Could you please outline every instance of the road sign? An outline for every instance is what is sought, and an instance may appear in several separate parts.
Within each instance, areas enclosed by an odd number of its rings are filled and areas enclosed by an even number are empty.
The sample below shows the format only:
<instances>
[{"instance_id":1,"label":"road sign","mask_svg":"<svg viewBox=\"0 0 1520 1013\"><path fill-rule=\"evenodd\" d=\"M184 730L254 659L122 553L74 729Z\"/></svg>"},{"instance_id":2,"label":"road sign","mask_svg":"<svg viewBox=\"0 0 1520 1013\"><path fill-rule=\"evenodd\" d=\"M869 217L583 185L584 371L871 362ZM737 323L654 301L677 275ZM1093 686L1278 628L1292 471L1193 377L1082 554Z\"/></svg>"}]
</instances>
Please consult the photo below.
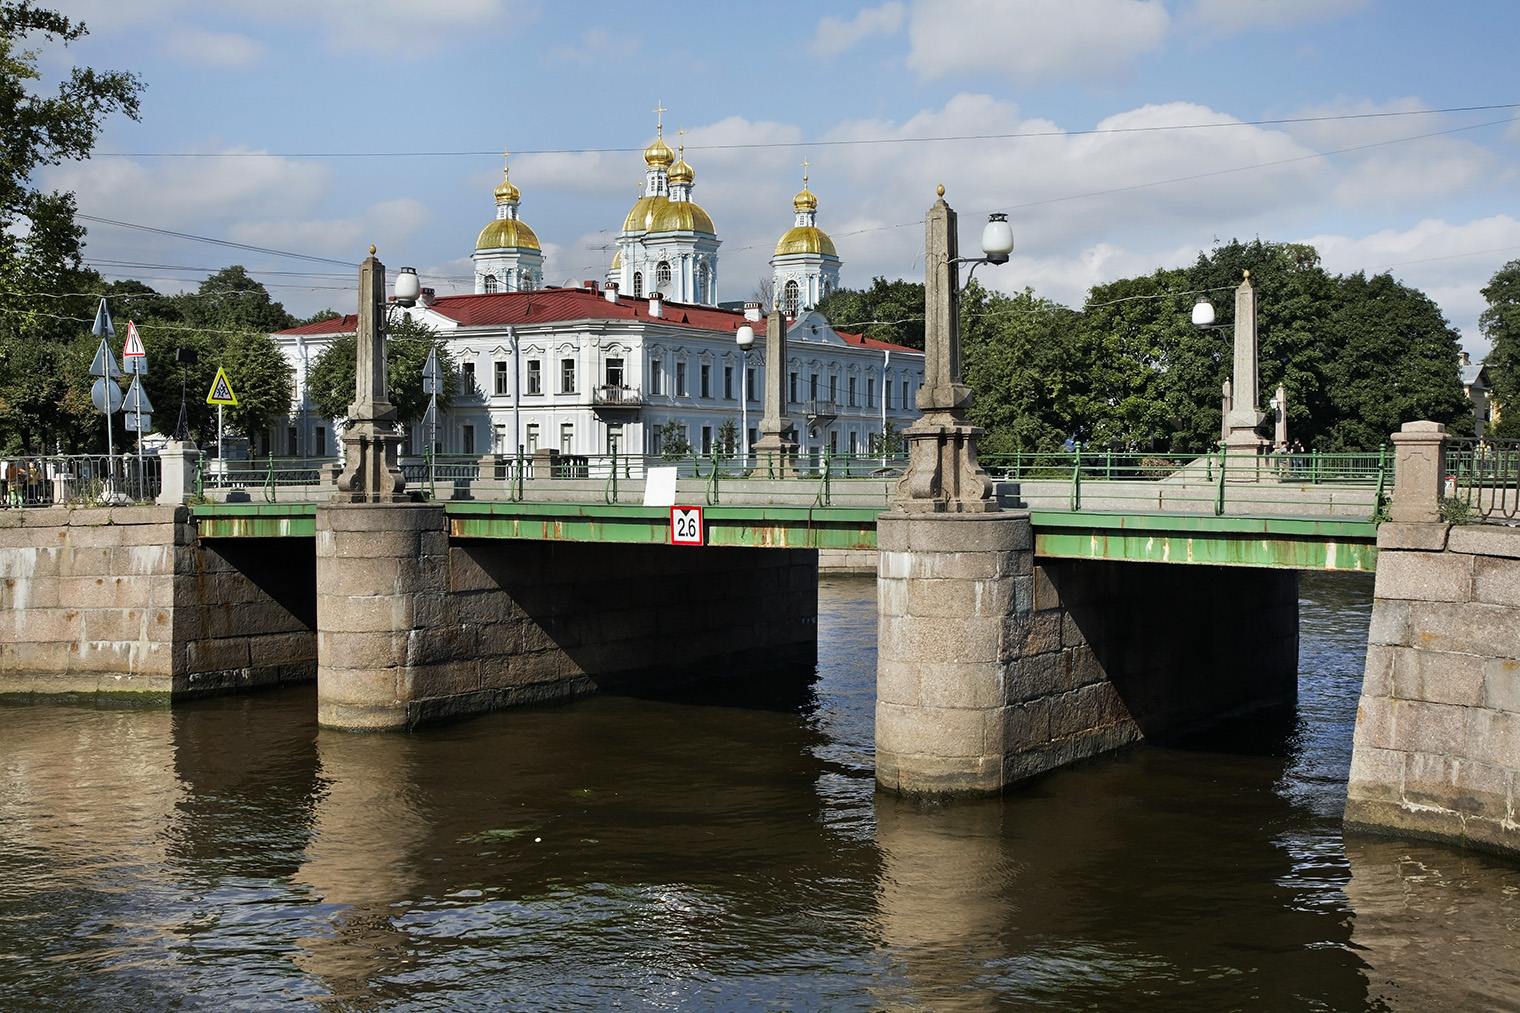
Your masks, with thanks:
<instances>
[{"instance_id":1,"label":"road sign","mask_svg":"<svg viewBox=\"0 0 1520 1013\"><path fill-rule=\"evenodd\" d=\"M150 414L154 409L142 386L139 375L134 376L123 403L123 409L130 413Z\"/></svg>"},{"instance_id":2,"label":"road sign","mask_svg":"<svg viewBox=\"0 0 1520 1013\"><path fill-rule=\"evenodd\" d=\"M101 377L96 380L92 387L92 399L97 410L108 415L119 411L123 402L123 395L121 389L112 379Z\"/></svg>"},{"instance_id":3,"label":"road sign","mask_svg":"<svg viewBox=\"0 0 1520 1013\"><path fill-rule=\"evenodd\" d=\"M151 415L128 412L124 416L124 430L131 432L149 433L153 432L153 424Z\"/></svg>"},{"instance_id":4,"label":"road sign","mask_svg":"<svg viewBox=\"0 0 1520 1013\"><path fill-rule=\"evenodd\" d=\"M144 374L148 371L146 356L140 337L133 322L129 321L126 342L123 353L123 362L125 373Z\"/></svg>"},{"instance_id":5,"label":"road sign","mask_svg":"<svg viewBox=\"0 0 1520 1013\"><path fill-rule=\"evenodd\" d=\"M704 545L704 528L702 518L702 507L691 507L671 506L671 543L678 545Z\"/></svg>"},{"instance_id":6,"label":"road sign","mask_svg":"<svg viewBox=\"0 0 1520 1013\"><path fill-rule=\"evenodd\" d=\"M105 298L102 298L100 302L92 329L92 334L104 338L114 338L115 333Z\"/></svg>"},{"instance_id":7,"label":"road sign","mask_svg":"<svg viewBox=\"0 0 1520 1013\"><path fill-rule=\"evenodd\" d=\"M442 393L441 384L441 371L439 366L435 347L430 352L423 371L423 393L433 395Z\"/></svg>"},{"instance_id":8,"label":"road sign","mask_svg":"<svg viewBox=\"0 0 1520 1013\"><path fill-rule=\"evenodd\" d=\"M206 398L206 404L236 406L238 402L223 368L219 366L212 387Z\"/></svg>"},{"instance_id":9,"label":"road sign","mask_svg":"<svg viewBox=\"0 0 1520 1013\"><path fill-rule=\"evenodd\" d=\"M123 375L108 345L107 338L103 336L92 363L90 370L90 375L98 377L118 377Z\"/></svg>"}]
</instances>

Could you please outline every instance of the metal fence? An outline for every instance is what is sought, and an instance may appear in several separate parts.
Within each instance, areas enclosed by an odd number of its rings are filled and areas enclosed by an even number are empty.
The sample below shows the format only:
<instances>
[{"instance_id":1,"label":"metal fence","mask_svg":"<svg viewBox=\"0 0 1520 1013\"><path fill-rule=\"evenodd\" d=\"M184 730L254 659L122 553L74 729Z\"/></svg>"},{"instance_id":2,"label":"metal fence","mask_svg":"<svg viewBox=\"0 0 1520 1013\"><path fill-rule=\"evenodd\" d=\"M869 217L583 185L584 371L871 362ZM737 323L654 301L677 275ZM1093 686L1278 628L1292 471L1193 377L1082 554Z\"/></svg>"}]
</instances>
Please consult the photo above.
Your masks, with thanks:
<instances>
[{"instance_id":1,"label":"metal fence","mask_svg":"<svg viewBox=\"0 0 1520 1013\"><path fill-rule=\"evenodd\" d=\"M1449 438L1447 445L1443 515L1449 520L1511 525L1520 523L1520 440L1485 438Z\"/></svg>"},{"instance_id":2,"label":"metal fence","mask_svg":"<svg viewBox=\"0 0 1520 1013\"><path fill-rule=\"evenodd\" d=\"M134 455L60 455L0 458L0 508L13 509L59 505L111 505L151 502L158 496L161 486L161 464L156 454Z\"/></svg>"}]
</instances>

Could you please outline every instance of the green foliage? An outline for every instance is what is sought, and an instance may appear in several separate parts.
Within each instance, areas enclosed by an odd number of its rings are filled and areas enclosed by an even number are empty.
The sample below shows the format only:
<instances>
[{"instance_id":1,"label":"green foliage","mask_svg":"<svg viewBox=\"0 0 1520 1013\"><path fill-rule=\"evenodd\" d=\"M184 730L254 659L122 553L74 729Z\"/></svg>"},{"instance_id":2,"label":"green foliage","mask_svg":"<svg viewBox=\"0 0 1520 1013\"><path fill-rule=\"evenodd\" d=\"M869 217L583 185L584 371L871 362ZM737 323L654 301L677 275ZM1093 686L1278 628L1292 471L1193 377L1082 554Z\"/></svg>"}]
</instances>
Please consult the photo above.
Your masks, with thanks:
<instances>
[{"instance_id":1,"label":"green foliage","mask_svg":"<svg viewBox=\"0 0 1520 1013\"><path fill-rule=\"evenodd\" d=\"M874 452L879 454L894 455L906 451L906 439L893 421L889 418L885 423L884 428Z\"/></svg>"},{"instance_id":2,"label":"green foliage","mask_svg":"<svg viewBox=\"0 0 1520 1013\"><path fill-rule=\"evenodd\" d=\"M919 349L924 347L925 290L922 283L899 280L891 281L878 277L873 279L871 288L863 290L838 289L822 298L816 308L839 330L854 333L863 333L866 337Z\"/></svg>"},{"instance_id":3,"label":"green foliage","mask_svg":"<svg viewBox=\"0 0 1520 1013\"><path fill-rule=\"evenodd\" d=\"M79 266L84 229L75 221L74 194L39 190L34 181L41 167L88 157L108 115L119 111L136 120L141 83L133 74L74 67L51 95L40 85L39 52L27 44L76 41L86 33L83 25L27 2L0 1L0 202L0 293L0 372L0 450L31 452L77 449L89 441L91 428L98 428L104 444L104 426L91 426L88 382L81 393L69 382L76 364L72 343L81 330L78 320L93 319L93 299L75 294L99 288L99 276Z\"/></svg>"},{"instance_id":4,"label":"green foliage","mask_svg":"<svg viewBox=\"0 0 1520 1013\"><path fill-rule=\"evenodd\" d=\"M1481 331L1493 344L1484 361L1487 366L1492 396L1498 419L1492 435L1504 438L1520 438L1520 260L1513 260L1501 267L1481 291L1488 304L1479 319Z\"/></svg>"},{"instance_id":5,"label":"green foliage","mask_svg":"<svg viewBox=\"0 0 1520 1013\"><path fill-rule=\"evenodd\" d=\"M685 434L684 426L679 420L670 419L659 429L661 454L663 460L675 460L685 457L691 453L692 448Z\"/></svg>"},{"instance_id":6,"label":"green foliage","mask_svg":"<svg viewBox=\"0 0 1520 1013\"><path fill-rule=\"evenodd\" d=\"M387 337L387 378L390 402L396 406L398 423L406 427L423 419L431 396L424 393L422 373L430 351L436 348L443 381L443 390L438 397L439 412L444 413L450 409L457 391L457 378L453 360L442 338L432 329L404 314L390 325ZM356 392L356 339L354 335L338 336L313 362L308 373L307 394L320 416L345 419Z\"/></svg>"},{"instance_id":7,"label":"green foliage","mask_svg":"<svg viewBox=\"0 0 1520 1013\"><path fill-rule=\"evenodd\" d=\"M730 418L723 421L716 432L712 450L713 460L721 460L733 458L738 452L740 439L737 420Z\"/></svg>"}]
</instances>

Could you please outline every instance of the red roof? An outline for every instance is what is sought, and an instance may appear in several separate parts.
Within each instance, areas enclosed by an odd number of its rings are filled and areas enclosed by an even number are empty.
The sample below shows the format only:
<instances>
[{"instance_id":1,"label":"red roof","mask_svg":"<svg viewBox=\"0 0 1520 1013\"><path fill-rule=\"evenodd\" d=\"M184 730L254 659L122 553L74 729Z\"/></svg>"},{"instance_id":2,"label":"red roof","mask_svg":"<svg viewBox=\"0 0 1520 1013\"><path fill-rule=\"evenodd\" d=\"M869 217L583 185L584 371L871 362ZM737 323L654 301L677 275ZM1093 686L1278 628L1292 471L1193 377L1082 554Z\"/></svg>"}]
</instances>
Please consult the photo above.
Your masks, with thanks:
<instances>
[{"instance_id":1,"label":"red roof","mask_svg":"<svg viewBox=\"0 0 1520 1013\"><path fill-rule=\"evenodd\" d=\"M584 288L552 288L522 292L442 296L436 298L426 307L465 326L526 325L581 320L651 320L647 299L620 297L618 303L609 302L604 293ZM715 331L735 331L746 320L742 311L663 301L660 323ZM290 335L318 335L352 333L356 328L357 316L352 314L279 332ZM920 350L835 331L849 345L922 354Z\"/></svg>"},{"instance_id":2,"label":"red roof","mask_svg":"<svg viewBox=\"0 0 1520 1013\"><path fill-rule=\"evenodd\" d=\"M323 321L307 324L277 332L281 334L302 336L346 334L356 332L357 326L357 314L348 314Z\"/></svg>"}]
</instances>

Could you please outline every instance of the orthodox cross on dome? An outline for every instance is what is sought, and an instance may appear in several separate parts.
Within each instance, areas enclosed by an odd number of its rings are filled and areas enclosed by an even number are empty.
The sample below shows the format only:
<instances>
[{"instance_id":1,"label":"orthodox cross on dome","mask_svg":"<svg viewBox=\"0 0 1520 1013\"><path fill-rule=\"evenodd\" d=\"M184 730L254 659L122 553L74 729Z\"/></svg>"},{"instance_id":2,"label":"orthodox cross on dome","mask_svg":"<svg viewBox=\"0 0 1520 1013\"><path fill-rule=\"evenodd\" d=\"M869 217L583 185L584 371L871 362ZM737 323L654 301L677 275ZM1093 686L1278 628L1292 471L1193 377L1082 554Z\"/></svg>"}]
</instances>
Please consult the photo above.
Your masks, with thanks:
<instances>
[{"instance_id":1,"label":"orthodox cross on dome","mask_svg":"<svg viewBox=\"0 0 1520 1013\"><path fill-rule=\"evenodd\" d=\"M669 110L664 107L662 101L657 101L657 107L653 110L657 116L657 134L662 135L662 117L664 112Z\"/></svg>"},{"instance_id":2,"label":"orthodox cross on dome","mask_svg":"<svg viewBox=\"0 0 1520 1013\"><path fill-rule=\"evenodd\" d=\"M808 184L808 169L810 166L810 161L805 158L801 165L804 169L804 176L803 180L804 184L804 189L806 189Z\"/></svg>"}]
</instances>

